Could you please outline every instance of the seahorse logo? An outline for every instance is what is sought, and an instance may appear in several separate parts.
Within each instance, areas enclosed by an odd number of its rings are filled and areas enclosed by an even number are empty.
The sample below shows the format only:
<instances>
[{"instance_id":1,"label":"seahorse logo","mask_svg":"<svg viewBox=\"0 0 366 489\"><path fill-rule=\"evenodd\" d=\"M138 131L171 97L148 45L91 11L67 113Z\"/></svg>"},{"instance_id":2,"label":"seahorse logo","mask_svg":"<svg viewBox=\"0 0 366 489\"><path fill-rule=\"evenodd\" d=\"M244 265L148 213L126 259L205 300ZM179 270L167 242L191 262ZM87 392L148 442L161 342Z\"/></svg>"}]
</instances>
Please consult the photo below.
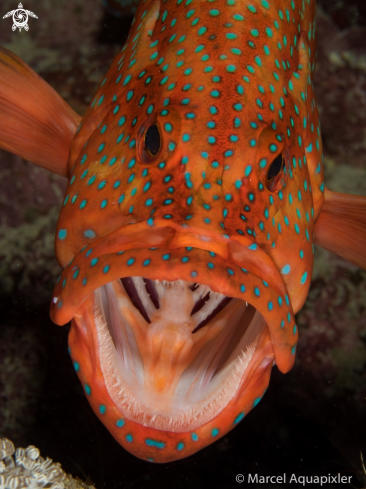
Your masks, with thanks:
<instances>
[{"instance_id":1,"label":"seahorse logo","mask_svg":"<svg viewBox=\"0 0 366 489\"><path fill-rule=\"evenodd\" d=\"M29 30L28 21L28 17L30 16L37 19L39 18L32 12L28 10L23 9L23 7L22 3L18 3L18 9L11 11L7 13L3 16L3 19L7 18L11 16L13 17L13 21L12 30L14 31L18 28L20 32L23 27L27 32Z\"/></svg>"}]
</instances>

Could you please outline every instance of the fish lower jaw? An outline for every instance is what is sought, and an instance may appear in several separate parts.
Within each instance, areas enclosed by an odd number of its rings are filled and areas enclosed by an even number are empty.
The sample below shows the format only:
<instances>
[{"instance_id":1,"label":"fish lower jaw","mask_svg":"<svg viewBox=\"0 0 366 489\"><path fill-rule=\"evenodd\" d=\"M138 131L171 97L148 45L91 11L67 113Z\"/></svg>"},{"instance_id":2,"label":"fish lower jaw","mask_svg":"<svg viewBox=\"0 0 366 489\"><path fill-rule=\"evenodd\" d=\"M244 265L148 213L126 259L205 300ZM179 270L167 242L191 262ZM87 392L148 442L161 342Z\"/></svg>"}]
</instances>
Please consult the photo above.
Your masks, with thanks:
<instances>
[{"instance_id":1,"label":"fish lower jaw","mask_svg":"<svg viewBox=\"0 0 366 489\"><path fill-rule=\"evenodd\" d=\"M159 309L149 303L143 295L139 283L140 277L132 277L148 314L147 321L131 302L127 289L119 279L97 289L94 294L94 320L98 342L100 366L108 393L116 407L124 417L147 427L172 432L185 432L196 429L210 421L220 413L250 379L255 365L271 363L274 357L258 359L258 339L268 327L259 312L240 299L233 299L222 309L213 307L224 300L208 287L179 280L171 283L156 282L155 286L159 296ZM194 313L197 302L210 291L213 295L213 303L208 306L208 301ZM197 324L203 324L206 316L210 320L201 328L197 330ZM212 309L220 311L212 317ZM197 292L201 286L201 293Z\"/></svg>"}]
</instances>

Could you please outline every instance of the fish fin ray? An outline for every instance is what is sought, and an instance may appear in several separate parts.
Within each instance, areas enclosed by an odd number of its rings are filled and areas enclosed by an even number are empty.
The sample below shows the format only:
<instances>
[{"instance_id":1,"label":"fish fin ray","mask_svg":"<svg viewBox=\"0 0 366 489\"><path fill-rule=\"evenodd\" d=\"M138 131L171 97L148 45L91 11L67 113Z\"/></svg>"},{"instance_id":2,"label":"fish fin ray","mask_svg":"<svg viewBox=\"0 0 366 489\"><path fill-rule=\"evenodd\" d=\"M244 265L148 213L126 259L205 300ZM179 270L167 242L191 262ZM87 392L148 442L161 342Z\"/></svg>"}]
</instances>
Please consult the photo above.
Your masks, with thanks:
<instances>
[{"instance_id":1,"label":"fish fin ray","mask_svg":"<svg viewBox=\"0 0 366 489\"><path fill-rule=\"evenodd\" d=\"M366 270L366 197L344 194L330 191L329 189L325 189L325 199L324 204L314 228L314 238L316 244L344 258L358 266Z\"/></svg>"},{"instance_id":2,"label":"fish fin ray","mask_svg":"<svg viewBox=\"0 0 366 489\"><path fill-rule=\"evenodd\" d=\"M0 147L18 155L36 164L62 176L67 176L67 167L70 145L80 121L80 117L69 106L52 88L17 56L4 48L0 48Z\"/></svg>"}]
</instances>

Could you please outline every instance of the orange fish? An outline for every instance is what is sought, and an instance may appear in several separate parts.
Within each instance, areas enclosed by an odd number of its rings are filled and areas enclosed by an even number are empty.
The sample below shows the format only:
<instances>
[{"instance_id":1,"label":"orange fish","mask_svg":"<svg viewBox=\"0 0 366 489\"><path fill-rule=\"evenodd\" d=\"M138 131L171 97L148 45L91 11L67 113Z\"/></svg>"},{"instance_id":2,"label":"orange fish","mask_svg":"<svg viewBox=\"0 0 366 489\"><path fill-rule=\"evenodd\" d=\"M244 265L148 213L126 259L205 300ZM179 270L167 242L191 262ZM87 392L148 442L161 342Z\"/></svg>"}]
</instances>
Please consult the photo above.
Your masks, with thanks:
<instances>
[{"instance_id":1,"label":"orange fish","mask_svg":"<svg viewBox=\"0 0 366 489\"><path fill-rule=\"evenodd\" d=\"M142 459L161 463L186 457L226 434L256 406L266 391L274 363L285 374L294 364L298 333L294 315L306 301L312 273L314 242L366 268L366 198L333 193L324 188L320 126L312 81L315 64L315 2L311 0L206 0L148 0L140 2L127 42L113 62L84 117L80 119L52 89L14 55L3 49L0 55L0 146L69 179L59 218L56 237L56 257L63 270L57 282L51 302L51 319L60 326L71 320L69 343L72 361L94 412L123 447Z\"/></svg>"}]
</instances>

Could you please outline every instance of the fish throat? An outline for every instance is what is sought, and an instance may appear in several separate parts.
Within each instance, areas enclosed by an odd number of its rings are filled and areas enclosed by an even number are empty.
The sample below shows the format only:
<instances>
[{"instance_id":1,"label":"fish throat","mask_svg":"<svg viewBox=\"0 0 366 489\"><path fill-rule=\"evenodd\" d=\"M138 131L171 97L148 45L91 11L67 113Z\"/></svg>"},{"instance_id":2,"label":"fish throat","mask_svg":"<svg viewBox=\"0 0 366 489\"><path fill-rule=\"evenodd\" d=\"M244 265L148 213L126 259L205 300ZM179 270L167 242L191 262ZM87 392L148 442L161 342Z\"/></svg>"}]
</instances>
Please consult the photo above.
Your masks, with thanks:
<instances>
[{"instance_id":1,"label":"fish throat","mask_svg":"<svg viewBox=\"0 0 366 489\"><path fill-rule=\"evenodd\" d=\"M241 299L227 297L206 285L180 280L172 282L146 279L141 277L125 277L99 287L94 293L94 318L98 338L100 363L107 389L116 406L130 419L152 428L178 432L194 429L209 421L223 410L246 380L250 363L256 348L256 341L266 324L259 311Z\"/></svg>"}]
</instances>

